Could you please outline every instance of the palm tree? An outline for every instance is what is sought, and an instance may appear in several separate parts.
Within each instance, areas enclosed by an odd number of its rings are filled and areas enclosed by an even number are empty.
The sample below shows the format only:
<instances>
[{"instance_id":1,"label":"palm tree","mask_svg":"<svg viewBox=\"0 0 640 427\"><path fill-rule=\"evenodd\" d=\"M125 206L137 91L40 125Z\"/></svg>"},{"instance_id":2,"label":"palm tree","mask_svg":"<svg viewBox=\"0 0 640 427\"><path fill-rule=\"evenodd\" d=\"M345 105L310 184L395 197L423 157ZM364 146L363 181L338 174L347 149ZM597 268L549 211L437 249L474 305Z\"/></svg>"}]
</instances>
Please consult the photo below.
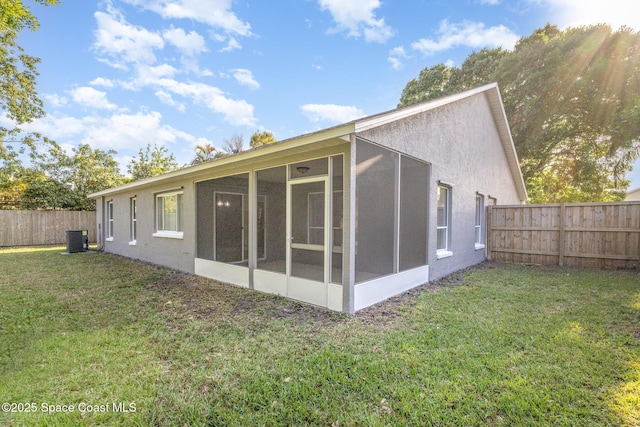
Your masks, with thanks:
<instances>
[{"instance_id":1,"label":"palm tree","mask_svg":"<svg viewBox=\"0 0 640 427\"><path fill-rule=\"evenodd\" d=\"M191 165L195 165L200 164L214 160L216 157L217 150L209 143L204 144L196 146L195 149L196 157L192 160Z\"/></svg>"}]
</instances>

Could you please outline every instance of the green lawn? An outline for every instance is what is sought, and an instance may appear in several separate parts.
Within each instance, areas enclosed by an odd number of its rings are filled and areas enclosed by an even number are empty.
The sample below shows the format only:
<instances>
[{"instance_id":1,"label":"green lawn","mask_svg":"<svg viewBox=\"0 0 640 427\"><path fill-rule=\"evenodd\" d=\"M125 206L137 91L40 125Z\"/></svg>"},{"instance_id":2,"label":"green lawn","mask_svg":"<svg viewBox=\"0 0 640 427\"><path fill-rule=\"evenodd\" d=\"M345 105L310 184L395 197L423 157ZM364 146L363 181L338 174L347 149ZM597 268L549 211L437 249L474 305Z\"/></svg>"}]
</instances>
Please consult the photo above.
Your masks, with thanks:
<instances>
[{"instance_id":1,"label":"green lawn","mask_svg":"<svg viewBox=\"0 0 640 427\"><path fill-rule=\"evenodd\" d=\"M640 426L640 277L637 271L576 270L487 263L443 283L427 286L352 316L334 313L111 255L92 253L65 255L62 248L0 249L0 402L14 403L0 411L0 425L177 425L324 425L328 426L427 425L623 425Z\"/></svg>"}]
</instances>

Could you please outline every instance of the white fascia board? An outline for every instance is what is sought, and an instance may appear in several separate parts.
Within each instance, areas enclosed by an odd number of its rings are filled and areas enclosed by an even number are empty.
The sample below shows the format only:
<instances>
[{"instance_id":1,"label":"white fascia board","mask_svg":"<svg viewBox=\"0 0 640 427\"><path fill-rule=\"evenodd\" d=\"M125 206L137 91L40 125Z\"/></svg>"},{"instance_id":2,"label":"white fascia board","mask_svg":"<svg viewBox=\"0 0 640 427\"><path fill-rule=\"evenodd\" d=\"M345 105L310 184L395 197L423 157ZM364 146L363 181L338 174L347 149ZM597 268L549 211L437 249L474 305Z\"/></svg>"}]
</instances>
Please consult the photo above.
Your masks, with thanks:
<instances>
[{"instance_id":1,"label":"white fascia board","mask_svg":"<svg viewBox=\"0 0 640 427\"><path fill-rule=\"evenodd\" d=\"M144 179L120 186L104 190L94 193L88 195L89 198L97 198L124 191L128 191L163 181L181 178L211 169L231 164L259 158L263 156L309 145L325 140L337 138L341 139L354 132L354 121L346 124L303 135L239 153L194 166L188 167L164 174Z\"/></svg>"},{"instance_id":2,"label":"white fascia board","mask_svg":"<svg viewBox=\"0 0 640 427\"><path fill-rule=\"evenodd\" d=\"M518 192L520 199L523 203L528 200L528 196L519 161L513 140L505 110L503 105L502 100L497 84L494 89L486 92L491 107L494 115L497 127L502 143Z\"/></svg>"}]
</instances>

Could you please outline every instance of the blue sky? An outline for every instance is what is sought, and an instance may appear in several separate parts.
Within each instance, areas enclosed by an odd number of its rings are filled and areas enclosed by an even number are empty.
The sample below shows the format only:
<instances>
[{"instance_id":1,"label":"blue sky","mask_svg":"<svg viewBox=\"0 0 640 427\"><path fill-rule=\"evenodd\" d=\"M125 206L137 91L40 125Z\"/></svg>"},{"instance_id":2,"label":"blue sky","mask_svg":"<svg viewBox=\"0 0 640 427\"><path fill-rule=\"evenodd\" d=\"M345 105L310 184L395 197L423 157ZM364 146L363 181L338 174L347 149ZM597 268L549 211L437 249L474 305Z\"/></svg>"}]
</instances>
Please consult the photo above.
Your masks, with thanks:
<instances>
[{"instance_id":1,"label":"blue sky","mask_svg":"<svg viewBox=\"0 0 640 427\"><path fill-rule=\"evenodd\" d=\"M38 90L44 101L48 116L24 127L41 133L68 147L88 142L94 148L117 150L117 158L123 166L148 143L166 145L181 165L193 159L196 144L210 143L218 147L235 134L243 135L246 146L254 131L270 131L280 140L395 108L404 85L425 67L441 63L460 64L470 52L486 47L512 48L515 42L548 22L562 27L606 22L617 28L623 24L640 30L640 20L631 0L373 0L120 0L95 1L62 0L59 6L45 8L27 0L42 26L37 32L21 34L20 41L27 52L40 58ZM640 187L640 164L632 177L632 187Z\"/></svg>"}]
</instances>

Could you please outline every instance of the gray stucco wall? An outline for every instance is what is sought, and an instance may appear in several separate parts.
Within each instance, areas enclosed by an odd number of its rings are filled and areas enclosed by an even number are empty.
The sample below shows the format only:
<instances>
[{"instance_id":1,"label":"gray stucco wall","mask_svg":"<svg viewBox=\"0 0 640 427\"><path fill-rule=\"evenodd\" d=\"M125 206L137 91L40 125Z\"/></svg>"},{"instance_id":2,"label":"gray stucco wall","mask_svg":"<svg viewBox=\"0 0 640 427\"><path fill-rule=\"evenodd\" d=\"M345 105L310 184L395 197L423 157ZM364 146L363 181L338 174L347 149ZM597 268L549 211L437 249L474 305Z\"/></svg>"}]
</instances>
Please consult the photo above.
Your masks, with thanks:
<instances>
[{"instance_id":1,"label":"gray stucco wall","mask_svg":"<svg viewBox=\"0 0 640 427\"><path fill-rule=\"evenodd\" d=\"M98 199L98 223L101 224L102 240L105 251L137 259L171 267L177 270L193 273L194 269L195 244L194 239L195 235L194 188L192 181L173 182L157 185L140 191L124 192ZM183 238L179 239L153 236L155 229L155 195L161 193L182 188L183 192ZM108 200L113 200L114 210L114 233L112 241L104 241L106 218L102 215ZM130 245L130 200L133 196L137 199L137 240L135 245Z\"/></svg>"},{"instance_id":2,"label":"gray stucco wall","mask_svg":"<svg viewBox=\"0 0 640 427\"><path fill-rule=\"evenodd\" d=\"M487 196L496 197L498 204L516 204L520 203L515 185L488 100L483 93L472 97L357 134L371 141L431 163L431 179L429 191L429 250L430 280L435 280L457 270L482 262L485 258L485 250L475 250L475 197L478 192L485 196L485 206L489 205ZM453 256L440 259L436 258L437 190L439 180L452 185L451 249Z\"/></svg>"}]
</instances>

